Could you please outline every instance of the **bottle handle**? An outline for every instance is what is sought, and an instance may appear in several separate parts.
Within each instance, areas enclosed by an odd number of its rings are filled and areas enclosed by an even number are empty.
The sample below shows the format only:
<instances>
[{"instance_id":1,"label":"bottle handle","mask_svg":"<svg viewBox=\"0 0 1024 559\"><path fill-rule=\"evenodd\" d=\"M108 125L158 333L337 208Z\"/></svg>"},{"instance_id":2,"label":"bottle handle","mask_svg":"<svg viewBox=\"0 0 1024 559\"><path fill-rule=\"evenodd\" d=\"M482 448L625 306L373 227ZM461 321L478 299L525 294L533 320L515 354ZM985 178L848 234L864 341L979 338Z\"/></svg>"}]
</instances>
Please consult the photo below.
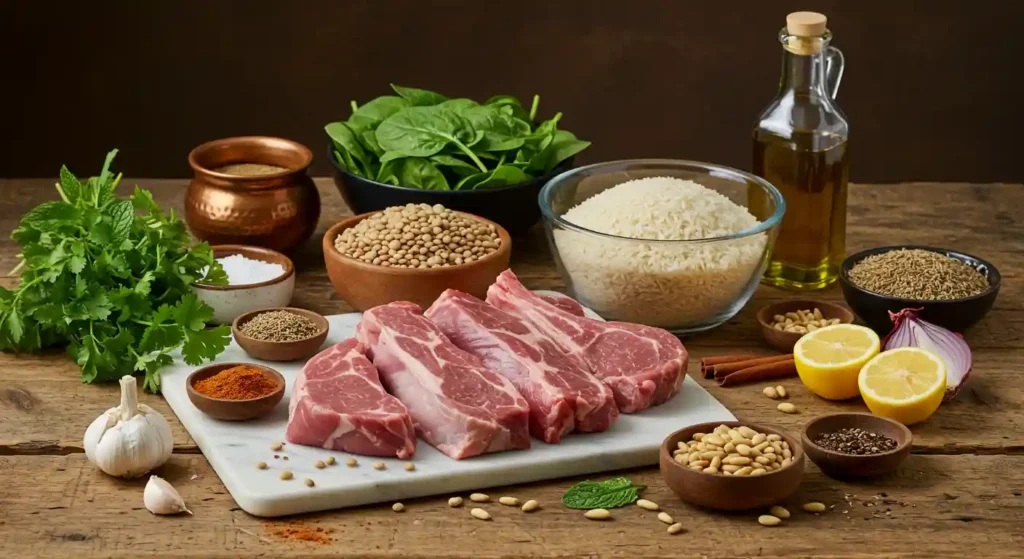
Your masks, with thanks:
<instances>
[{"instance_id":1,"label":"bottle handle","mask_svg":"<svg viewBox=\"0 0 1024 559\"><path fill-rule=\"evenodd\" d=\"M837 95L845 64L845 58L841 51L837 48L829 46L825 55L825 71L826 83L830 96L834 100Z\"/></svg>"}]
</instances>

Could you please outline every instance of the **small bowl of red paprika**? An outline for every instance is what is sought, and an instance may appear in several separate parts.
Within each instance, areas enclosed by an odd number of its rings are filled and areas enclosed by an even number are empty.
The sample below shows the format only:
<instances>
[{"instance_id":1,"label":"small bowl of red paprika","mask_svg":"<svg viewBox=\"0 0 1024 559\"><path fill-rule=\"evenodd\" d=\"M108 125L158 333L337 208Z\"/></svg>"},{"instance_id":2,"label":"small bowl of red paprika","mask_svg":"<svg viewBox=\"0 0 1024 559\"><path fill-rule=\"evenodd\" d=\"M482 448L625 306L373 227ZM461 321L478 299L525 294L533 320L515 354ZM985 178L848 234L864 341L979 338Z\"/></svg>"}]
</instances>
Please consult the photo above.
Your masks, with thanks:
<instances>
[{"instance_id":1,"label":"small bowl of red paprika","mask_svg":"<svg viewBox=\"0 0 1024 559\"><path fill-rule=\"evenodd\" d=\"M248 363L217 363L198 369L189 375L187 382L187 392L190 400L199 410L216 419L234 421L253 419L270 413L283 398L285 387L285 378L274 369L260 365Z\"/></svg>"}]
</instances>

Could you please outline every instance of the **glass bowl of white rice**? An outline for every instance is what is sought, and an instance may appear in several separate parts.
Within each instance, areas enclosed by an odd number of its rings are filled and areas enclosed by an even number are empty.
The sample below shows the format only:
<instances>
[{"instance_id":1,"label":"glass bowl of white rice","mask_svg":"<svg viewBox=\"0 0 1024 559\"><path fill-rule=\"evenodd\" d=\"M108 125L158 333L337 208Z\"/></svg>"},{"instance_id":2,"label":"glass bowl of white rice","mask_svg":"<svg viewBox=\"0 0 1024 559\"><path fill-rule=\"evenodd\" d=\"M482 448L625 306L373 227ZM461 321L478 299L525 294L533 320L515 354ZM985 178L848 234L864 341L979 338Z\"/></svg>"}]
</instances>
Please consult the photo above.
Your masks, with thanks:
<instances>
[{"instance_id":1,"label":"glass bowl of white rice","mask_svg":"<svg viewBox=\"0 0 1024 559\"><path fill-rule=\"evenodd\" d=\"M780 192L767 181L745 172L719 165L679 160L642 159L601 163L567 171L550 180L538 195L547 237L561 274L574 297L606 319L645 324L684 334L711 329L731 319L749 301L764 271L785 210L785 202Z\"/></svg>"}]
</instances>

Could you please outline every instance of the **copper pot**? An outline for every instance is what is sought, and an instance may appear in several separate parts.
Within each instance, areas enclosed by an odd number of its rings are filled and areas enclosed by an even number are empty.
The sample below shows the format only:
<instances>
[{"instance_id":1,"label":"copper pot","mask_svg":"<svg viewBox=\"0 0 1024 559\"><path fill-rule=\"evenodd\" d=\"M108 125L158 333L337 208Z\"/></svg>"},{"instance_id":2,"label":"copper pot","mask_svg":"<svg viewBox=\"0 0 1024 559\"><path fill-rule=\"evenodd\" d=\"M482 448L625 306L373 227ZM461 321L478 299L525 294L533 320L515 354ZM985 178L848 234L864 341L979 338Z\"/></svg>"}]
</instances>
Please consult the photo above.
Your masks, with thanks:
<instances>
[{"instance_id":1,"label":"copper pot","mask_svg":"<svg viewBox=\"0 0 1024 559\"><path fill-rule=\"evenodd\" d=\"M250 136L220 139L205 143L192 150L188 158L194 177L188 186L185 198L185 219L195 237L213 244L240 244L261 246L286 253L298 247L309 238L316 228L320 212L319 194L307 171L313 157L311 151L299 143L275 137ZM287 170L276 173L250 176L225 174L215 171L227 164L254 163L283 167Z\"/></svg>"}]
</instances>

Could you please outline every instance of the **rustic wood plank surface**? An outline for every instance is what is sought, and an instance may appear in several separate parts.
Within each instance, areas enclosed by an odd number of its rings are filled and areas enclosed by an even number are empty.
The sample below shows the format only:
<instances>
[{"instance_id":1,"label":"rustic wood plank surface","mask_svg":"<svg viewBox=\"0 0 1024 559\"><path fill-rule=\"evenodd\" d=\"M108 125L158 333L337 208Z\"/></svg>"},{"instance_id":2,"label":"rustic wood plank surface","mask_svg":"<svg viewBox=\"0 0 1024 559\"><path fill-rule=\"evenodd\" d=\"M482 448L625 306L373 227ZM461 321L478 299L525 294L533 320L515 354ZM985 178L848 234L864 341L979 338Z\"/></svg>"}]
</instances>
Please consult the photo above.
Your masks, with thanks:
<instances>
[{"instance_id":1,"label":"rustic wood plank surface","mask_svg":"<svg viewBox=\"0 0 1024 559\"><path fill-rule=\"evenodd\" d=\"M690 557L767 556L859 557L904 556L954 557L980 553L993 557L1018 556L1024 542L1024 292L1024 221L1014 213L1024 202L1021 185L900 184L851 187L848 235L850 251L887 244L916 243L949 247L985 257L999 267L1004 279L1000 296L988 317L966 335L975 352L975 371L968 389L925 424L914 427L914 454L898 476L846 485L822 476L813 466L792 508L809 499L837 505L819 518L795 511L794 519L772 532L757 525L753 514L726 515L703 512L675 500L652 468L629 473L650 487L647 493L683 522L688 534L672 539L652 516L637 509L616 510L612 523L590 523L557 503L572 480L558 480L490 492L540 500L545 509L532 515L490 504L495 522L472 521L466 510L451 510L440 497L412 501L403 515L382 506L307 515L287 521L263 521L239 510L186 432L160 397L145 394L142 400L168 416L175 436L175 457L159 472L179 488L197 516L171 519L151 516L141 505L141 483L112 480L89 465L82 453L81 433L92 419L117 401L116 386L82 386L76 367L61 353L26 356L0 354L0 537L4 557L130 555L236 557L260 556L431 557ZM864 409L860 402L836 404L813 397L796 381L784 382L802 413L792 416L779 414L755 385L724 390L699 380L742 420L777 423L795 434L810 417L840 409ZM701 356L762 348L753 314L760 305L792 295L762 287L745 309L725 326L684 340L691 353L691 377ZM0 180L0 275L16 265L17 248L6 236L26 210L53 197L52 180ZM315 239L295 259L299 272L293 304L327 314L351 310L332 292ZM515 244L513 268L531 288L563 287L538 230ZM151 189L164 208L181 208L184 180L125 180ZM318 181L325 207L315 238L349 212L328 180ZM274 532L285 526L330 528L329 542L321 544L282 539ZM889 500L889 516L861 503ZM842 301L838 289L832 287L814 297ZM7 287L17 280L0 278Z\"/></svg>"}]
</instances>

